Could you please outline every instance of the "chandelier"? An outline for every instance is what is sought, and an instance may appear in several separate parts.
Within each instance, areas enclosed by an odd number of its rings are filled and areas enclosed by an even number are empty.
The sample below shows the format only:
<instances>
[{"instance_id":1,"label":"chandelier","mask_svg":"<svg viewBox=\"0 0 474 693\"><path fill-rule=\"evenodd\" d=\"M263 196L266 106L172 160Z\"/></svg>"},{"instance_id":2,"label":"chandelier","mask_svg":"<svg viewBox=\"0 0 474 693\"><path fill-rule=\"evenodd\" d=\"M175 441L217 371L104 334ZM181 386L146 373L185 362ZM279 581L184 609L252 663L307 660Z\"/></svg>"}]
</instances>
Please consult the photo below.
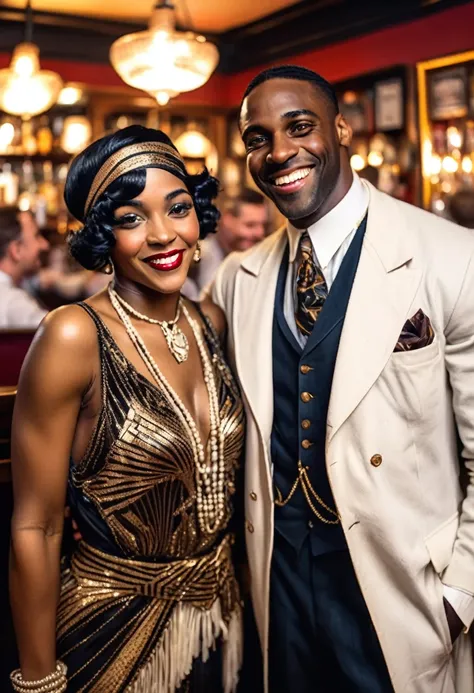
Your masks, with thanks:
<instances>
[{"instance_id":1,"label":"chandelier","mask_svg":"<svg viewBox=\"0 0 474 693\"><path fill-rule=\"evenodd\" d=\"M18 44L14 50L9 68L0 69L0 109L8 113L28 118L48 110L56 101L62 86L62 81L59 75L54 72L40 69L38 46L31 42L33 24L30 0L27 1L26 16L25 42Z\"/></svg>"},{"instance_id":2,"label":"chandelier","mask_svg":"<svg viewBox=\"0 0 474 693\"><path fill-rule=\"evenodd\" d=\"M160 105L165 105L169 100L180 93L197 89L206 83L217 65L219 58L218 48L203 37L190 31L184 32L175 29L175 9L169 0L160 0L156 4L151 17L148 30L123 36L113 43L110 50L110 57L112 65L124 82L133 87L150 93Z\"/></svg>"}]
</instances>

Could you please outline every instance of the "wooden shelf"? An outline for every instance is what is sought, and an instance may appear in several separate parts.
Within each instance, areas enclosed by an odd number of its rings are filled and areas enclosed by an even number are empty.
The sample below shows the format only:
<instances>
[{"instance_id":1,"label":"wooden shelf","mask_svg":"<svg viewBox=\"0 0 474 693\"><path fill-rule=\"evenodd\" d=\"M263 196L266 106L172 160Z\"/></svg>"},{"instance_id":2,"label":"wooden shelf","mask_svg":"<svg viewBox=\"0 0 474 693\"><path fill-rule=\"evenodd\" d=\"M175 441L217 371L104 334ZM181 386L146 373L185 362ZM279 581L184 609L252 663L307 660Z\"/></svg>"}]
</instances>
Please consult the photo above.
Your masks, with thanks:
<instances>
[{"instance_id":1,"label":"wooden shelf","mask_svg":"<svg viewBox=\"0 0 474 693\"><path fill-rule=\"evenodd\" d=\"M43 163L49 161L55 164L66 164L70 162L73 156L64 152L52 152L48 155L34 154L36 155L17 154L0 154L0 161L17 162L30 161L34 163Z\"/></svg>"}]
</instances>

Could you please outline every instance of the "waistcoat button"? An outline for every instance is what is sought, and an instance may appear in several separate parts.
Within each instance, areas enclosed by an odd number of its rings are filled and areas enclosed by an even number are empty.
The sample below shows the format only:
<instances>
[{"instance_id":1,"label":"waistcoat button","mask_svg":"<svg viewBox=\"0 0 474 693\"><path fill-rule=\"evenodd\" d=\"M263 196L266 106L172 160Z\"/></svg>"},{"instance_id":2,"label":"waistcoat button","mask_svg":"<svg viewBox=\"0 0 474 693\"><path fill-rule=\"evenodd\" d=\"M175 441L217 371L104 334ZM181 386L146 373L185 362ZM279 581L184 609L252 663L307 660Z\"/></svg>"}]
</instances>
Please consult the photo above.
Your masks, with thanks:
<instances>
[{"instance_id":1,"label":"waistcoat button","mask_svg":"<svg viewBox=\"0 0 474 693\"><path fill-rule=\"evenodd\" d=\"M300 396L301 400L305 403L308 403L313 397L313 395L311 393L307 392L302 392Z\"/></svg>"},{"instance_id":2,"label":"waistcoat button","mask_svg":"<svg viewBox=\"0 0 474 693\"><path fill-rule=\"evenodd\" d=\"M300 366L300 371L302 374L306 374L313 370L310 366L304 364Z\"/></svg>"},{"instance_id":3,"label":"waistcoat button","mask_svg":"<svg viewBox=\"0 0 474 693\"><path fill-rule=\"evenodd\" d=\"M310 440L304 439L301 444L304 449L306 450L310 448L313 444Z\"/></svg>"},{"instance_id":4,"label":"waistcoat button","mask_svg":"<svg viewBox=\"0 0 474 693\"><path fill-rule=\"evenodd\" d=\"M376 454L371 457L370 462L374 467L379 467L382 463L383 459L381 455L380 454Z\"/></svg>"},{"instance_id":5,"label":"waistcoat button","mask_svg":"<svg viewBox=\"0 0 474 693\"><path fill-rule=\"evenodd\" d=\"M247 529L249 533L253 533L254 532L254 528L252 524L248 521L247 522Z\"/></svg>"},{"instance_id":6,"label":"waistcoat button","mask_svg":"<svg viewBox=\"0 0 474 693\"><path fill-rule=\"evenodd\" d=\"M302 428L305 430L309 429L311 425L311 421L307 419L303 419L301 423Z\"/></svg>"},{"instance_id":7,"label":"waistcoat button","mask_svg":"<svg viewBox=\"0 0 474 693\"><path fill-rule=\"evenodd\" d=\"M256 501L257 499L257 495L256 493L252 491L250 494L250 496L251 500Z\"/></svg>"}]
</instances>

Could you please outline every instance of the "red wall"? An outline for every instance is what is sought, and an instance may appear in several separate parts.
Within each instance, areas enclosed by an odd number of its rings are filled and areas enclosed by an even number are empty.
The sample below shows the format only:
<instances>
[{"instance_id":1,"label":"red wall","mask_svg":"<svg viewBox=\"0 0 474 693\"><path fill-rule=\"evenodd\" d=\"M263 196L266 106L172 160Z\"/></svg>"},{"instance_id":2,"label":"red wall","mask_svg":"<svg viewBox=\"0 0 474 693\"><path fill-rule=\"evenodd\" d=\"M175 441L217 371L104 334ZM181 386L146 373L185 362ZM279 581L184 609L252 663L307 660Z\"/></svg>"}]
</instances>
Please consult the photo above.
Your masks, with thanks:
<instances>
[{"instance_id":1,"label":"red wall","mask_svg":"<svg viewBox=\"0 0 474 693\"><path fill-rule=\"evenodd\" d=\"M293 56L288 62L301 65L317 71L330 81L335 82L357 75L386 68L398 64L410 64L458 52L474 49L474 1L465 5L442 12L423 19L400 25L358 38L335 44L331 46ZM228 86L227 105L237 105L249 81L266 65L259 68L247 71L234 76Z\"/></svg>"},{"instance_id":2,"label":"red wall","mask_svg":"<svg viewBox=\"0 0 474 693\"><path fill-rule=\"evenodd\" d=\"M331 81L338 81L357 75L382 69L397 64L414 64L419 61L467 50L474 49L474 1L464 5L415 21L403 24L331 46L293 56L287 62L303 65L319 72ZM213 75L207 84L200 89L177 98L181 103L230 106L238 105L242 94L250 79L266 65L233 76ZM42 68L58 71L65 81L77 81L96 86L119 86L123 84L111 66L45 59L41 61ZM0 68L9 66L10 55L0 53Z\"/></svg>"}]
</instances>

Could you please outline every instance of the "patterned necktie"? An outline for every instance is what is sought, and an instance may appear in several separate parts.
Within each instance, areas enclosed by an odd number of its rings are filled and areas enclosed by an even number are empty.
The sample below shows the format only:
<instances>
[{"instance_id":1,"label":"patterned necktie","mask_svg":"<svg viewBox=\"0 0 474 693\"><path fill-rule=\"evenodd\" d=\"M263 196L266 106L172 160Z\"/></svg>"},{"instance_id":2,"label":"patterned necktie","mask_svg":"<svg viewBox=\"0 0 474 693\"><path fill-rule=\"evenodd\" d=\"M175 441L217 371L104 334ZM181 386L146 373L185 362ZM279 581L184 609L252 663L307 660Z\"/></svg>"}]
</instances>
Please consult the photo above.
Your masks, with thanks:
<instances>
[{"instance_id":1,"label":"patterned necktie","mask_svg":"<svg viewBox=\"0 0 474 693\"><path fill-rule=\"evenodd\" d=\"M314 325L328 295L328 288L324 277L320 269L313 259L313 250L311 240L307 232L304 232L301 237L299 247L299 254L300 260L297 271L296 280L296 305L295 314L296 324L302 335L307 336L311 334Z\"/></svg>"}]
</instances>

